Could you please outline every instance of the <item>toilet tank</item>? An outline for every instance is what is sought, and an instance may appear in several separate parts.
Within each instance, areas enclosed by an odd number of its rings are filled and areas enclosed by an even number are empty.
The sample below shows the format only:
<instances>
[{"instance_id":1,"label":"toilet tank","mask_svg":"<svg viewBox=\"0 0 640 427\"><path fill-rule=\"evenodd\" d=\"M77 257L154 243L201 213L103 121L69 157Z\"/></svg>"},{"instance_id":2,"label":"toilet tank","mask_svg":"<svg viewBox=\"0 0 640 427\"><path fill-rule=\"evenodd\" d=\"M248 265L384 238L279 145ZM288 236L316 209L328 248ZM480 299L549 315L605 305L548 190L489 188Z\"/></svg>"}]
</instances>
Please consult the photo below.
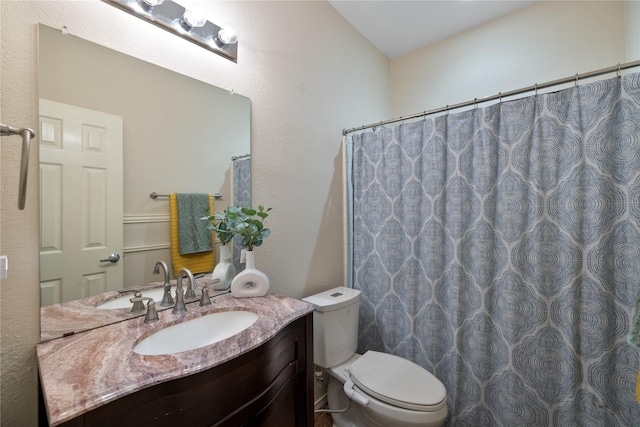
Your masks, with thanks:
<instances>
[{"instance_id":1,"label":"toilet tank","mask_svg":"<svg viewBox=\"0 0 640 427\"><path fill-rule=\"evenodd\" d=\"M360 290L343 287L337 287L327 291L304 298L303 300L313 305L315 309L313 313L314 351L314 364L324 368L328 368L344 362L356 352L358 337L359 304Z\"/></svg>"}]
</instances>

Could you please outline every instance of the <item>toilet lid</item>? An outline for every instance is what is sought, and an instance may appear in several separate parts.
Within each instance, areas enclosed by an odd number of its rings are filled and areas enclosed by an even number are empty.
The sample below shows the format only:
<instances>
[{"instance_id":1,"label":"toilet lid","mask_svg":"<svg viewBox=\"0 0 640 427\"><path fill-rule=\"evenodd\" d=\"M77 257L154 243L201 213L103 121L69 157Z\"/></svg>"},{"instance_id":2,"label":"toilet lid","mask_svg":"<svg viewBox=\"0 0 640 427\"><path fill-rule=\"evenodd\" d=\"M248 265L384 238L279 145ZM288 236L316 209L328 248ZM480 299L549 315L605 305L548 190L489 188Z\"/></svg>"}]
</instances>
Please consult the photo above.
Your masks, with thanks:
<instances>
[{"instance_id":1,"label":"toilet lid","mask_svg":"<svg viewBox=\"0 0 640 427\"><path fill-rule=\"evenodd\" d=\"M349 367L352 382L366 393L382 401L402 408L423 411L433 411L438 409L446 403L446 391L442 383L429 372L413 362L394 355L372 351L368 351Z\"/></svg>"}]
</instances>

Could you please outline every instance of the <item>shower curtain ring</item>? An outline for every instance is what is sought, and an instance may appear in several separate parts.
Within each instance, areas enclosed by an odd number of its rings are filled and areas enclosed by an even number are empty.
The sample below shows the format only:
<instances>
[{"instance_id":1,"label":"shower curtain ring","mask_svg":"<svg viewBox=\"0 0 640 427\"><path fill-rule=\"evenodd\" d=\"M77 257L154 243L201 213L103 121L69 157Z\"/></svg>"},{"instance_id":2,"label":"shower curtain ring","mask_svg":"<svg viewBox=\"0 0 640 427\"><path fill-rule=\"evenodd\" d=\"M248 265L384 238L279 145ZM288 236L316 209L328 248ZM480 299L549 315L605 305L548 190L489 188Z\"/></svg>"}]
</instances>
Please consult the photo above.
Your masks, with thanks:
<instances>
[{"instance_id":1,"label":"shower curtain ring","mask_svg":"<svg viewBox=\"0 0 640 427\"><path fill-rule=\"evenodd\" d=\"M620 77L621 75L621 65L622 64L618 63L617 76Z\"/></svg>"},{"instance_id":2,"label":"shower curtain ring","mask_svg":"<svg viewBox=\"0 0 640 427\"><path fill-rule=\"evenodd\" d=\"M499 103L502 103L502 96L501 92L498 93L499 99Z\"/></svg>"},{"instance_id":3,"label":"shower curtain ring","mask_svg":"<svg viewBox=\"0 0 640 427\"><path fill-rule=\"evenodd\" d=\"M449 105L446 105L445 110L446 108L446 114L448 117L449 113Z\"/></svg>"},{"instance_id":4,"label":"shower curtain ring","mask_svg":"<svg viewBox=\"0 0 640 427\"><path fill-rule=\"evenodd\" d=\"M579 75L580 74L576 73L575 78L575 85L577 88L579 81Z\"/></svg>"},{"instance_id":5,"label":"shower curtain ring","mask_svg":"<svg viewBox=\"0 0 640 427\"><path fill-rule=\"evenodd\" d=\"M477 98L474 98L474 103L473 101L474 105L474 108L477 108Z\"/></svg>"},{"instance_id":6,"label":"shower curtain ring","mask_svg":"<svg viewBox=\"0 0 640 427\"><path fill-rule=\"evenodd\" d=\"M538 85L536 82L534 86L535 90L535 94L537 97L538 93Z\"/></svg>"}]
</instances>

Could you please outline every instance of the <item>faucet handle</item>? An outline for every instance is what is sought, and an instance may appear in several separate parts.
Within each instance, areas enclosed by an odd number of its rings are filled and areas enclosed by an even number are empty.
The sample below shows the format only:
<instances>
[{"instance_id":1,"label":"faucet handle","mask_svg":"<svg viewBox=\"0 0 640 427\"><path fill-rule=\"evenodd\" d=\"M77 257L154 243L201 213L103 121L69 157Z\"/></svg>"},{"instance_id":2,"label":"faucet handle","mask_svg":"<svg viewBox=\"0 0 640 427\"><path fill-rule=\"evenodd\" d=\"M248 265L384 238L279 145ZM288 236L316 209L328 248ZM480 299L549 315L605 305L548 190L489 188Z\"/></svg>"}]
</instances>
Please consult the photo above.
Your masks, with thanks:
<instances>
[{"instance_id":1,"label":"faucet handle","mask_svg":"<svg viewBox=\"0 0 640 427\"><path fill-rule=\"evenodd\" d=\"M144 323L152 323L158 321L159 317L157 311L155 307L155 302L153 298L147 297L140 297L142 296L130 299L131 302L134 302L134 304L140 304L144 307L143 301L147 300L147 311L145 316Z\"/></svg>"},{"instance_id":2,"label":"faucet handle","mask_svg":"<svg viewBox=\"0 0 640 427\"><path fill-rule=\"evenodd\" d=\"M133 304L133 308L132 306L131 312L138 312L143 311L145 310L142 298L142 295L140 291L136 291L134 294L134 298L131 298L130 300Z\"/></svg>"},{"instance_id":3,"label":"faucet handle","mask_svg":"<svg viewBox=\"0 0 640 427\"><path fill-rule=\"evenodd\" d=\"M202 293L199 305L201 306L205 306L210 305L212 304L210 300L209 291L209 286L208 288L209 283L205 283L203 287L202 288Z\"/></svg>"}]
</instances>

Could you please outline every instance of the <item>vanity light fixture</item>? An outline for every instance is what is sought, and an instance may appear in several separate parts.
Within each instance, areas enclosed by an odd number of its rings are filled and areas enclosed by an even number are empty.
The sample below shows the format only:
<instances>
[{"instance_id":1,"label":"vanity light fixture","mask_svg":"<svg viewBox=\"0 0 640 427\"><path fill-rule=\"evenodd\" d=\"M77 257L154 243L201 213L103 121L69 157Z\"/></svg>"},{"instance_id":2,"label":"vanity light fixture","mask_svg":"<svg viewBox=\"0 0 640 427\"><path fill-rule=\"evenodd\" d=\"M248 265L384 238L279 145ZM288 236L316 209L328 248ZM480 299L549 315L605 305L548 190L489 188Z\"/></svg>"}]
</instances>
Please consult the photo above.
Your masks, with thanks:
<instances>
[{"instance_id":1,"label":"vanity light fixture","mask_svg":"<svg viewBox=\"0 0 640 427\"><path fill-rule=\"evenodd\" d=\"M194 43L223 57L237 63L238 33L233 26L227 24L219 26L207 20L202 9L196 6L185 7L171 0L102 0L105 2Z\"/></svg>"},{"instance_id":2,"label":"vanity light fixture","mask_svg":"<svg viewBox=\"0 0 640 427\"><path fill-rule=\"evenodd\" d=\"M219 31L217 36L214 40L218 46L233 45L237 43L238 37L238 32L235 27L230 24L223 24Z\"/></svg>"}]
</instances>

